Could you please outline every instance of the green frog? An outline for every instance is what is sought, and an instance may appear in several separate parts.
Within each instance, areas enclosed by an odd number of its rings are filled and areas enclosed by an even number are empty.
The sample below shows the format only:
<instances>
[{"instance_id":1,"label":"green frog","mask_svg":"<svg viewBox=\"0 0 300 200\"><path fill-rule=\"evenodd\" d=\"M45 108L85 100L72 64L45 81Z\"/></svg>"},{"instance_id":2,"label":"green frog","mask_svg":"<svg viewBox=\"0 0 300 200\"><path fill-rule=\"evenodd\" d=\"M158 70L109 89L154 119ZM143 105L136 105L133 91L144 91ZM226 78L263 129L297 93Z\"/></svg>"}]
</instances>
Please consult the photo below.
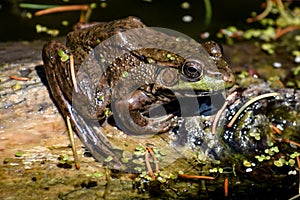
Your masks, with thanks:
<instances>
[{"instance_id":1,"label":"green frog","mask_svg":"<svg viewBox=\"0 0 300 200\"><path fill-rule=\"evenodd\" d=\"M127 134L136 135L163 133L171 129L174 125L173 121L174 113L168 113L150 116L151 110L162 105L167 105L175 99L186 98L196 98L210 95L221 91L224 86L231 87L235 82L233 73L224 59L219 45L212 41L205 43L202 48L200 44L187 39L170 36L151 29L153 34L144 34L145 40L150 41L156 41L158 45L163 43L169 50L152 47L137 49L131 49L125 46L118 47L127 52L116 58L98 75L92 72L93 76L98 76L93 82L93 89L83 86L79 88L77 99L82 99L82 104L87 104L85 109L79 110L88 118L96 117L99 122L105 118L108 108L112 109L117 126ZM50 41L44 45L42 54L46 75L53 97L64 116L70 116L73 127L77 132L81 132L76 125L76 120L72 114L73 110L72 98L74 94L74 83L71 78L70 59L65 59L65 55L74 55L75 77L79 71L83 63L92 53L101 55L105 52L96 52L95 47L111 37L129 30L142 29L146 27L137 17L128 17L123 19L107 22L99 22L74 31L68 34L65 45L55 41ZM173 48L180 49L180 53L172 51ZM186 45L181 46L181 42ZM198 56L188 56L194 54ZM94 66L89 66L92 70Z\"/></svg>"}]
</instances>

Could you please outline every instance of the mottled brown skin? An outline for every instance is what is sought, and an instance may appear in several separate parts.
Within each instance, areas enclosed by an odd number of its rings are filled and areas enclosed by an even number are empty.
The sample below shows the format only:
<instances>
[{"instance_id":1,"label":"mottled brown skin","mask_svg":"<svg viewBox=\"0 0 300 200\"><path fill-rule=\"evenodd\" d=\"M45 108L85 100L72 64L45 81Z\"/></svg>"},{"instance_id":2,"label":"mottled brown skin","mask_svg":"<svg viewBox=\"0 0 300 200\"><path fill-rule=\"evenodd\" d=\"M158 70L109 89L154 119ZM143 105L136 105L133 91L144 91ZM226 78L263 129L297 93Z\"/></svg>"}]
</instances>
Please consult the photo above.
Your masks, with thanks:
<instances>
[{"instance_id":1,"label":"mottled brown skin","mask_svg":"<svg viewBox=\"0 0 300 200\"><path fill-rule=\"evenodd\" d=\"M175 77L181 77L183 72L181 68L188 60L171 52L151 48L153 49L145 49L135 50L116 58L103 75L99 77L99 81L96 87L97 96L90 103L88 100L82 101L91 104L89 109L80 112L86 112L85 115L93 118L95 114L99 119L103 117L106 108L112 105L119 113L112 113L122 120L128 121L122 128L130 134L138 135L143 134L150 134L164 132L173 127L170 120L173 116L172 114L157 118L148 118L143 116L140 111L147 109L147 106L163 104L172 101L169 95L162 95L163 91L171 88L166 83L179 80L169 80L173 73ZM69 116L72 108L72 93L74 87L70 77L69 61L62 62L57 52L63 50L65 53L74 55L75 68L75 73L78 71L81 64L99 43L109 38L117 33L136 28L142 28L146 26L138 19L134 17L126 17L128 18L105 23L97 23L83 29L74 31L68 34L67 39L66 46L55 41L47 42L43 49L43 58L46 74L52 94L64 116ZM217 64L218 69L222 73L216 72L211 73L208 69L200 76L221 76L226 83L230 85L234 84L234 77L232 72L223 58L221 50L215 42L204 43L204 47L209 54L211 59ZM130 72L132 79L136 79L139 83L142 78L145 84L139 90L131 91L136 83L133 81L126 82L126 86L121 87L120 93L113 94L115 86L124 78L121 77L124 72ZM129 117L121 115L129 110L126 109L129 108L130 120L125 120ZM164 74L168 74L168 76L163 76L163 74L157 74L158 69L163 69ZM191 47L187 47L186 51L194 52L196 50ZM137 66L142 66L135 72L131 71ZM171 60L166 57L169 53L174 59ZM148 64L156 63L153 68L148 66ZM112 94L116 100L112 102ZM155 83L150 85L146 84L147 82ZM160 95L156 92L160 90ZM101 99L101 103L100 101L95 99ZM161 37L157 35L154 37ZM189 79L189 77L184 78ZM74 128L74 123L72 122Z\"/></svg>"},{"instance_id":2,"label":"mottled brown skin","mask_svg":"<svg viewBox=\"0 0 300 200\"><path fill-rule=\"evenodd\" d=\"M216 42L212 41L209 41L205 43L204 42L203 46L209 54L211 59L215 62L218 68L223 75L223 79L226 85L227 83L229 87L233 85L235 83L235 79L234 75L231 70L227 69L229 68L228 63L224 60L222 51L221 46L219 46Z\"/></svg>"}]
</instances>

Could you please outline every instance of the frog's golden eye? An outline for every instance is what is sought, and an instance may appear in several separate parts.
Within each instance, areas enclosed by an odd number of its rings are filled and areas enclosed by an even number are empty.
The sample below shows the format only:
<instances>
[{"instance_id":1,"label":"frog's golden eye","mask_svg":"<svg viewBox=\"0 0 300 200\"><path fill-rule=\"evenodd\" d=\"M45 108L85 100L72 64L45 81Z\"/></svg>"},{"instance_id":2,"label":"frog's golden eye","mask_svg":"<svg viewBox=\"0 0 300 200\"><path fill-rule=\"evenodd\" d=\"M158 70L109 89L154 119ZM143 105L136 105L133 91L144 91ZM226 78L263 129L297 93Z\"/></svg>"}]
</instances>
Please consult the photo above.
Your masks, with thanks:
<instances>
[{"instance_id":1,"label":"frog's golden eye","mask_svg":"<svg viewBox=\"0 0 300 200\"><path fill-rule=\"evenodd\" d=\"M193 82L200 80L203 74L203 64L200 62L196 60L186 60L186 61L182 66L182 73L187 80Z\"/></svg>"}]
</instances>

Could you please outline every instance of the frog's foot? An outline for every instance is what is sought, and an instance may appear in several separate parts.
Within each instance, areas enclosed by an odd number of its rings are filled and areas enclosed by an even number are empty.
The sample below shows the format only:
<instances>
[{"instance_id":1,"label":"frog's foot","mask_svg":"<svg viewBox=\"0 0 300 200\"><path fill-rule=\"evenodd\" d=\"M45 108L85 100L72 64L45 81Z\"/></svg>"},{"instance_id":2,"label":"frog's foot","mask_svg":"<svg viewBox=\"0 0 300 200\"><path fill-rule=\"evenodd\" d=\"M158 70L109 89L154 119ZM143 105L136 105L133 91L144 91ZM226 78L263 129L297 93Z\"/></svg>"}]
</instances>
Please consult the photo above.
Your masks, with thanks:
<instances>
[{"instance_id":1,"label":"frog's foot","mask_svg":"<svg viewBox=\"0 0 300 200\"><path fill-rule=\"evenodd\" d=\"M172 114L167 114L162 116L156 117L146 117L142 115L139 111L140 110L136 110L130 112L131 119L133 123L142 128L141 132L138 134L148 134L146 135L153 134L162 133L167 131L171 129L172 127L171 119L175 116Z\"/></svg>"},{"instance_id":2,"label":"frog's foot","mask_svg":"<svg viewBox=\"0 0 300 200\"><path fill-rule=\"evenodd\" d=\"M114 119L117 125L121 130L130 135L143 136L155 135L156 134L165 132L169 130L173 127L172 118L175 116L172 114L167 114L162 116L156 117L147 117L142 115L140 111L140 110L127 110L125 105L112 104Z\"/></svg>"},{"instance_id":3,"label":"frog's foot","mask_svg":"<svg viewBox=\"0 0 300 200\"><path fill-rule=\"evenodd\" d=\"M173 127L172 118L175 117L171 114L167 114L169 115L153 118L146 118L147 122L148 122L146 127L145 128L153 133L161 133L169 131Z\"/></svg>"}]
</instances>

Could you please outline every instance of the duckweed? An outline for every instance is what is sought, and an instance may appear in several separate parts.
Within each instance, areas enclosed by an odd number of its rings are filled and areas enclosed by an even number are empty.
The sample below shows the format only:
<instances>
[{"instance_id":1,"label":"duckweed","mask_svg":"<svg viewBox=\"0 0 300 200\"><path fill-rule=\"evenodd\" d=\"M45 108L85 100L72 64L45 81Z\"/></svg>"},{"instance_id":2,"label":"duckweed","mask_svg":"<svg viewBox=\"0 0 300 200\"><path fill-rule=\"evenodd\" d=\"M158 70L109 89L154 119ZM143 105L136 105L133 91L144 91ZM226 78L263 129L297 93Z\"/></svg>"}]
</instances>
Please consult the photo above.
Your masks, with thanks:
<instances>
[{"instance_id":1,"label":"duckweed","mask_svg":"<svg viewBox=\"0 0 300 200\"><path fill-rule=\"evenodd\" d=\"M105 175L103 173L95 172L94 171L93 176L97 178L97 177L101 177Z\"/></svg>"},{"instance_id":2,"label":"duckweed","mask_svg":"<svg viewBox=\"0 0 300 200\"><path fill-rule=\"evenodd\" d=\"M103 161L108 162L109 162L113 160L113 157L112 156L109 156Z\"/></svg>"},{"instance_id":3,"label":"duckweed","mask_svg":"<svg viewBox=\"0 0 300 200\"><path fill-rule=\"evenodd\" d=\"M166 179L162 177L158 176L160 177L157 177L157 180L162 183L165 183L166 181Z\"/></svg>"},{"instance_id":4,"label":"duckweed","mask_svg":"<svg viewBox=\"0 0 300 200\"><path fill-rule=\"evenodd\" d=\"M123 78L127 78L128 77L128 73L129 72L126 71L122 72L122 76Z\"/></svg>"},{"instance_id":5,"label":"duckweed","mask_svg":"<svg viewBox=\"0 0 300 200\"><path fill-rule=\"evenodd\" d=\"M271 158L268 154L267 156L263 154L259 156L259 155L255 156L255 157L259 162L263 162L265 160L270 160Z\"/></svg>"},{"instance_id":6,"label":"duckweed","mask_svg":"<svg viewBox=\"0 0 300 200\"><path fill-rule=\"evenodd\" d=\"M23 152L16 152L15 155L15 157L22 157L23 156Z\"/></svg>"},{"instance_id":7,"label":"duckweed","mask_svg":"<svg viewBox=\"0 0 300 200\"><path fill-rule=\"evenodd\" d=\"M4 164L6 164L10 162L11 158L4 158L3 163Z\"/></svg>"},{"instance_id":8,"label":"duckweed","mask_svg":"<svg viewBox=\"0 0 300 200\"><path fill-rule=\"evenodd\" d=\"M184 9L189 9L190 7L190 3L188 2L182 2L181 4L181 8Z\"/></svg>"},{"instance_id":9,"label":"duckweed","mask_svg":"<svg viewBox=\"0 0 300 200\"><path fill-rule=\"evenodd\" d=\"M132 162L139 165L143 165L145 161L143 160L145 159L140 158L138 159L133 159Z\"/></svg>"},{"instance_id":10,"label":"duckweed","mask_svg":"<svg viewBox=\"0 0 300 200\"><path fill-rule=\"evenodd\" d=\"M149 64L153 63L153 60L151 58L147 58L147 60Z\"/></svg>"},{"instance_id":11,"label":"duckweed","mask_svg":"<svg viewBox=\"0 0 300 200\"><path fill-rule=\"evenodd\" d=\"M177 172L179 173L177 174L183 174L185 173L181 170Z\"/></svg>"},{"instance_id":12,"label":"duckweed","mask_svg":"<svg viewBox=\"0 0 300 200\"><path fill-rule=\"evenodd\" d=\"M223 168L219 168L215 167L208 170L210 171L208 172L213 173L218 173L216 172L223 173L224 171L224 169Z\"/></svg>"},{"instance_id":13,"label":"duckweed","mask_svg":"<svg viewBox=\"0 0 300 200\"><path fill-rule=\"evenodd\" d=\"M280 167L282 167L285 163L286 165L286 163L285 159L281 158L279 160L275 160L274 163L275 166Z\"/></svg>"},{"instance_id":14,"label":"duckweed","mask_svg":"<svg viewBox=\"0 0 300 200\"><path fill-rule=\"evenodd\" d=\"M209 169L210 174L211 173L215 173L218 172L218 168L211 168L213 169Z\"/></svg>"},{"instance_id":15,"label":"duckweed","mask_svg":"<svg viewBox=\"0 0 300 200\"><path fill-rule=\"evenodd\" d=\"M274 147L273 147L269 149L265 149L265 153L271 156L274 155L274 154L279 152L279 150L277 146L276 146Z\"/></svg>"},{"instance_id":16,"label":"duckweed","mask_svg":"<svg viewBox=\"0 0 300 200\"><path fill-rule=\"evenodd\" d=\"M243 163L244 166L247 167L251 167L252 165L252 163L246 160L244 160Z\"/></svg>"},{"instance_id":17,"label":"duckweed","mask_svg":"<svg viewBox=\"0 0 300 200\"><path fill-rule=\"evenodd\" d=\"M249 134L250 136L255 138L255 140L260 140L261 138L260 133L256 132L252 132Z\"/></svg>"},{"instance_id":18,"label":"duckweed","mask_svg":"<svg viewBox=\"0 0 300 200\"><path fill-rule=\"evenodd\" d=\"M295 161L294 159L289 159L288 163L290 166L294 166L296 162Z\"/></svg>"},{"instance_id":19,"label":"duckweed","mask_svg":"<svg viewBox=\"0 0 300 200\"><path fill-rule=\"evenodd\" d=\"M145 154L146 150L144 146L138 146L135 148L134 155L136 155L138 157L146 155Z\"/></svg>"},{"instance_id":20,"label":"duckweed","mask_svg":"<svg viewBox=\"0 0 300 200\"><path fill-rule=\"evenodd\" d=\"M129 160L126 158L122 157L121 160L123 163L128 163Z\"/></svg>"},{"instance_id":21,"label":"duckweed","mask_svg":"<svg viewBox=\"0 0 300 200\"><path fill-rule=\"evenodd\" d=\"M169 56L168 59L170 60L174 60L177 59L173 56Z\"/></svg>"},{"instance_id":22,"label":"duckweed","mask_svg":"<svg viewBox=\"0 0 300 200\"><path fill-rule=\"evenodd\" d=\"M62 50L58 50L57 52L62 62L67 62L65 61L69 60L70 57L69 56L66 52Z\"/></svg>"},{"instance_id":23,"label":"duckweed","mask_svg":"<svg viewBox=\"0 0 300 200\"><path fill-rule=\"evenodd\" d=\"M270 43L263 43L261 46L262 50L263 50L270 54L274 54L275 52L275 45Z\"/></svg>"},{"instance_id":24,"label":"duckweed","mask_svg":"<svg viewBox=\"0 0 300 200\"><path fill-rule=\"evenodd\" d=\"M64 26L68 26L69 25L69 21L65 20L64 20L60 23Z\"/></svg>"},{"instance_id":25,"label":"duckweed","mask_svg":"<svg viewBox=\"0 0 300 200\"><path fill-rule=\"evenodd\" d=\"M298 157L296 156L300 156L300 153L299 152L295 152L289 156L291 157L289 158L293 158L291 159Z\"/></svg>"},{"instance_id":26,"label":"duckweed","mask_svg":"<svg viewBox=\"0 0 300 200\"><path fill-rule=\"evenodd\" d=\"M135 167L134 170L140 172L142 171L142 168L140 167Z\"/></svg>"},{"instance_id":27,"label":"duckweed","mask_svg":"<svg viewBox=\"0 0 300 200\"><path fill-rule=\"evenodd\" d=\"M12 86L12 90L15 91L22 89L22 85L19 83L17 83Z\"/></svg>"}]
</instances>

